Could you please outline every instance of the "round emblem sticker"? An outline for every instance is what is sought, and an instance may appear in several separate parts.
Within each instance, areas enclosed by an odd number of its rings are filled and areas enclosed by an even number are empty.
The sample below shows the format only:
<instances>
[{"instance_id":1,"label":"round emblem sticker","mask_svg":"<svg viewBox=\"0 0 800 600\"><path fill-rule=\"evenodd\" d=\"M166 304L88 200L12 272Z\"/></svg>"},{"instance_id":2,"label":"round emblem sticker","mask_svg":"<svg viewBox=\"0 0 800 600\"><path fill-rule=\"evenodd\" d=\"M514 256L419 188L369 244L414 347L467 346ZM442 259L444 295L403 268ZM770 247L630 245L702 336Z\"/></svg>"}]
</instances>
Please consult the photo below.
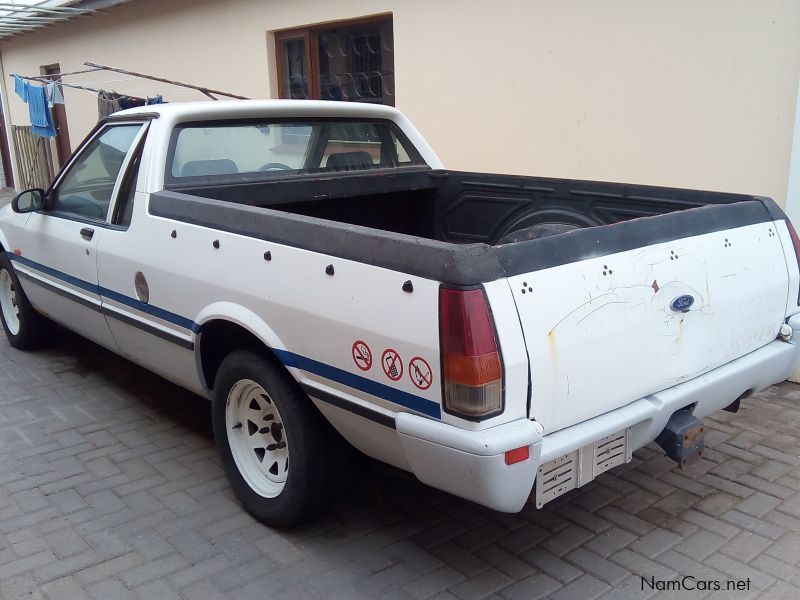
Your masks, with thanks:
<instances>
[{"instance_id":1,"label":"round emblem sticker","mask_svg":"<svg viewBox=\"0 0 800 600\"><path fill-rule=\"evenodd\" d=\"M368 371L372 365L372 353L368 345L363 340L356 340L352 346L352 355L354 362L359 369L363 371Z\"/></svg>"},{"instance_id":2,"label":"round emblem sticker","mask_svg":"<svg viewBox=\"0 0 800 600\"><path fill-rule=\"evenodd\" d=\"M392 349L388 349L383 352L381 361L384 372L388 378L394 381L398 381L403 376L403 363L397 351Z\"/></svg>"},{"instance_id":3,"label":"round emblem sticker","mask_svg":"<svg viewBox=\"0 0 800 600\"><path fill-rule=\"evenodd\" d=\"M431 386L433 378L431 367L426 360L420 357L413 357L409 363L409 376L416 387L422 390L427 390Z\"/></svg>"}]
</instances>

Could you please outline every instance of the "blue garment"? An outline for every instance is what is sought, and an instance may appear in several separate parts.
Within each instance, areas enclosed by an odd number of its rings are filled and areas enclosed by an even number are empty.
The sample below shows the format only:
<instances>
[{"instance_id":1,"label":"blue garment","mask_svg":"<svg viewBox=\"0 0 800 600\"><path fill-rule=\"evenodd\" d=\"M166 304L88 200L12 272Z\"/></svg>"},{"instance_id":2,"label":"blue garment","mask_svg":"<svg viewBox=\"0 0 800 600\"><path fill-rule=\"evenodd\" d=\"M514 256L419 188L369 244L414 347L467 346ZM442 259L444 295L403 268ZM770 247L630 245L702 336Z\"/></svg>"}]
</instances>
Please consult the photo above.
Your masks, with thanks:
<instances>
[{"instance_id":1,"label":"blue garment","mask_svg":"<svg viewBox=\"0 0 800 600\"><path fill-rule=\"evenodd\" d=\"M15 93L17 93L24 102L27 102L27 92L29 84L25 81L18 75L14 75Z\"/></svg>"},{"instance_id":2,"label":"blue garment","mask_svg":"<svg viewBox=\"0 0 800 600\"><path fill-rule=\"evenodd\" d=\"M146 105L155 105L164 103L162 95L158 95L154 97L150 98L149 96L146 101Z\"/></svg>"},{"instance_id":3,"label":"blue garment","mask_svg":"<svg viewBox=\"0 0 800 600\"><path fill-rule=\"evenodd\" d=\"M57 133L54 126L52 117L48 103L46 88L43 86L28 85L27 98L29 109L29 115L33 133L42 137L55 137Z\"/></svg>"},{"instance_id":4,"label":"blue garment","mask_svg":"<svg viewBox=\"0 0 800 600\"><path fill-rule=\"evenodd\" d=\"M48 104L51 109L55 104L64 104L64 99L60 87L58 83L53 81L46 85L46 92L48 100Z\"/></svg>"}]
</instances>

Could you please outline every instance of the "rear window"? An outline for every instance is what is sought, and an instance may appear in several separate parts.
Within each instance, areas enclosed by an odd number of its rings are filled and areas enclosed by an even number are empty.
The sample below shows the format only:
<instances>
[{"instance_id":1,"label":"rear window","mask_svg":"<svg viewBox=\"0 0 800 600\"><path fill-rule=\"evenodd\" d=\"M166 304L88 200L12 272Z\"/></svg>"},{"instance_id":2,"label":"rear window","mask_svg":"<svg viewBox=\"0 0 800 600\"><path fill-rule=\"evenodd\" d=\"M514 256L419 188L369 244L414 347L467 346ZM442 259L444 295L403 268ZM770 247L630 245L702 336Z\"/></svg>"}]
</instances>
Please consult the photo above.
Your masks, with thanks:
<instances>
[{"instance_id":1,"label":"rear window","mask_svg":"<svg viewBox=\"0 0 800 600\"><path fill-rule=\"evenodd\" d=\"M230 121L210 123L192 123L176 127L172 136L166 176L166 181L175 183L188 182L195 178L235 181L240 175L250 180L254 174L266 178L301 174L398 168L426 165L418 152L394 123L380 120L304 120L300 121Z\"/></svg>"}]
</instances>

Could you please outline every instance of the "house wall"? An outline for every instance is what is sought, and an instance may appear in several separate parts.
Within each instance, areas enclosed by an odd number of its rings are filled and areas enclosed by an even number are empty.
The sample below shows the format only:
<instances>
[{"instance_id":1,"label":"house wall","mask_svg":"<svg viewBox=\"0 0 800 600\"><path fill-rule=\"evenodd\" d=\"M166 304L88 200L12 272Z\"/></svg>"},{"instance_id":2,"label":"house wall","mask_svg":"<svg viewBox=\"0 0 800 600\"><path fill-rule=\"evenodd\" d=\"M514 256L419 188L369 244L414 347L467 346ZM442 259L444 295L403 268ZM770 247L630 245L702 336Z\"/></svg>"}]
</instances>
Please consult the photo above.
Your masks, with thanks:
<instances>
[{"instance_id":1,"label":"house wall","mask_svg":"<svg viewBox=\"0 0 800 600\"><path fill-rule=\"evenodd\" d=\"M792 0L672 0L559 1L515 0L445 2L441 0L340 0L334 3L317 0L134 1L103 13L0 43L4 73L38 74L42 65L59 62L63 71L78 70L89 60L218 88L251 97L277 96L272 35L274 30L392 12L394 23L397 106L413 120L450 168L669 185L769 195L785 203L800 66L800 3ZM95 73L70 79L139 95L162 93L168 100L204 99L202 94L106 73ZM72 144L76 145L97 120L96 99L87 92L66 89L66 106ZM9 114L13 123L27 124L26 106L9 92Z\"/></svg>"}]
</instances>

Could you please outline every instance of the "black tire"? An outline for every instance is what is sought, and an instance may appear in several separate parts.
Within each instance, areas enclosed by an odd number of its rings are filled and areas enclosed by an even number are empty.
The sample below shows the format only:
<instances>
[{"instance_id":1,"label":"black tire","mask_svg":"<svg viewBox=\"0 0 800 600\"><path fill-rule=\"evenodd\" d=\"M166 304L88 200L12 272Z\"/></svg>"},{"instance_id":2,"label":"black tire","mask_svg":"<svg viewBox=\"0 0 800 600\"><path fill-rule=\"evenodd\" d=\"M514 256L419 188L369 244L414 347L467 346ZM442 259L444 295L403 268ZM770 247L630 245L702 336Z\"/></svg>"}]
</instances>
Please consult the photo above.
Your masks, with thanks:
<instances>
[{"instance_id":1,"label":"black tire","mask_svg":"<svg viewBox=\"0 0 800 600\"><path fill-rule=\"evenodd\" d=\"M31 350L41 347L51 340L54 330L54 323L36 311L32 306L26 296L6 252L0 252L0 278L5 271L10 278L18 311L19 326L17 332L13 332L6 320L5 312L0 309L0 318L7 338L11 346L20 350Z\"/></svg>"},{"instance_id":2,"label":"black tire","mask_svg":"<svg viewBox=\"0 0 800 600\"><path fill-rule=\"evenodd\" d=\"M343 456L341 440L313 405L311 401L285 369L265 356L246 350L238 350L228 355L223 361L216 376L212 401L212 415L214 434L224 470L237 497L247 511L259 521L271 527L286 528L297 524L317 514L334 494L337 479L335 473L341 473L342 465L333 464ZM254 490L239 470L231 448L226 420L226 409L231 391L241 380L250 380L261 386L267 393L281 417L290 460L283 489L274 497L265 497Z\"/></svg>"}]
</instances>

